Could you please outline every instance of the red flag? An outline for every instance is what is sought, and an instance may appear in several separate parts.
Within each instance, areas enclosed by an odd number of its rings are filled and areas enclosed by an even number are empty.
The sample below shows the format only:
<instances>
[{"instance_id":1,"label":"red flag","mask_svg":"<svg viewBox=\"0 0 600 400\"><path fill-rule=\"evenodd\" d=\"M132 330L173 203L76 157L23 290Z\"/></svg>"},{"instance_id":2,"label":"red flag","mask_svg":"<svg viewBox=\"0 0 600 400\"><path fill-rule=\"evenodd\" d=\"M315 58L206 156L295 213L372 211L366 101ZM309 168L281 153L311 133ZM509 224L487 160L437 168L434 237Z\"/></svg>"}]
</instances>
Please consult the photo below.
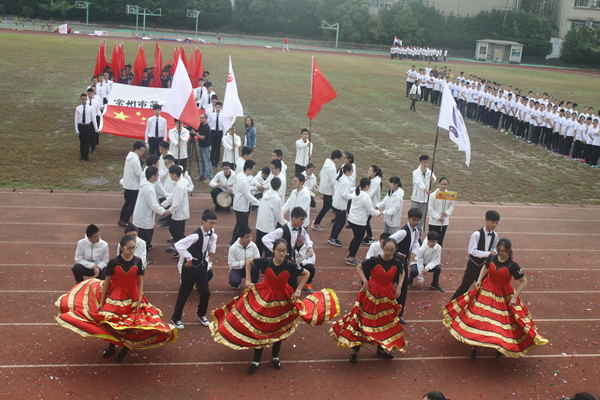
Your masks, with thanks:
<instances>
[{"instance_id":1,"label":"red flag","mask_svg":"<svg viewBox=\"0 0 600 400\"><path fill-rule=\"evenodd\" d=\"M120 69L124 69L126 65L125 60L124 50L123 43L121 43L119 47L119 51ZM120 72L119 70L119 74L120 76Z\"/></svg>"},{"instance_id":2,"label":"red flag","mask_svg":"<svg viewBox=\"0 0 600 400\"><path fill-rule=\"evenodd\" d=\"M113 77L114 84L119 82L119 80L121 67L120 69L120 63L118 51L118 44L115 44L115 46L112 53L111 60L111 70Z\"/></svg>"},{"instance_id":3,"label":"red flag","mask_svg":"<svg viewBox=\"0 0 600 400\"><path fill-rule=\"evenodd\" d=\"M101 65L101 69L102 73L103 73L106 67L110 65L109 64L106 58L106 42L102 40L100 48Z\"/></svg>"},{"instance_id":4,"label":"red flag","mask_svg":"<svg viewBox=\"0 0 600 400\"><path fill-rule=\"evenodd\" d=\"M197 47L195 51L196 55L196 61L195 59L196 65L196 74L195 72L196 79L196 83L203 75L203 71L204 73L202 62L202 54Z\"/></svg>"},{"instance_id":5,"label":"red flag","mask_svg":"<svg viewBox=\"0 0 600 400\"><path fill-rule=\"evenodd\" d=\"M188 74L192 83L192 87L196 89L199 85L198 84L198 80L196 76L196 70L194 52L192 51L189 62L188 69Z\"/></svg>"},{"instance_id":6,"label":"red flag","mask_svg":"<svg viewBox=\"0 0 600 400\"><path fill-rule=\"evenodd\" d=\"M157 46L155 53L154 70L154 76L152 81L149 86L152 87L160 88L162 87L162 83L160 78L162 73L163 66L162 65L162 54L160 48Z\"/></svg>"},{"instance_id":7,"label":"red flag","mask_svg":"<svg viewBox=\"0 0 600 400\"><path fill-rule=\"evenodd\" d=\"M98 49L95 68L94 72L94 76L96 76L96 77L102 73L101 59L100 52L100 48L98 48Z\"/></svg>"},{"instance_id":8,"label":"red flag","mask_svg":"<svg viewBox=\"0 0 600 400\"><path fill-rule=\"evenodd\" d=\"M323 105L337 97L336 93L327 80L317 65L315 58L312 58L311 81L311 100L307 114L310 120L314 119L323 107Z\"/></svg>"},{"instance_id":9,"label":"red flag","mask_svg":"<svg viewBox=\"0 0 600 400\"><path fill-rule=\"evenodd\" d=\"M143 44L138 46L138 54L135 60L134 65L134 75L132 84L136 86L140 86L143 79L144 69L146 69L147 65L144 51Z\"/></svg>"},{"instance_id":10,"label":"red flag","mask_svg":"<svg viewBox=\"0 0 600 400\"><path fill-rule=\"evenodd\" d=\"M182 59L184 66L185 64L186 72L187 70L189 75L189 73L188 60L186 55L185 50L183 46L181 46L180 49L181 61Z\"/></svg>"},{"instance_id":11,"label":"red flag","mask_svg":"<svg viewBox=\"0 0 600 400\"><path fill-rule=\"evenodd\" d=\"M175 48L174 55L172 59L172 67L170 72L172 77L175 77L174 76L177 66L179 58L179 48Z\"/></svg>"},{"instance_id":12,"label":"red flag","mask_svg":"<svg viewBox=\"0 0 600 400\"><path fill-rule=\"evenodd\" d=\"M195 127L200 125L200 120L193 90L189 77L185 68L178 68L173 79L172 86L169 92L169 96L163 107L163 111L169 114L174 118L176 118L189 125ZM180 57L178 64L183 63L183 61Z\"/></svg>"}]
</instances>

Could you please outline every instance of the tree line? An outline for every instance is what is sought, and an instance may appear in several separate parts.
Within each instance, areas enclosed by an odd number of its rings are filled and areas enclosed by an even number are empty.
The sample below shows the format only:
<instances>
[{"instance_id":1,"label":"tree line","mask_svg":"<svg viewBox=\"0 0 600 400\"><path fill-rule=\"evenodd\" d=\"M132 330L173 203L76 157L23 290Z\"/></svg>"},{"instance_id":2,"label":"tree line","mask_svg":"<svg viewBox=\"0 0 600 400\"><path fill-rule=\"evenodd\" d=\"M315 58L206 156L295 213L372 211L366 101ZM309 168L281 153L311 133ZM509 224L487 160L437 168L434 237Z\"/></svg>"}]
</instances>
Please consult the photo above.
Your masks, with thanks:
<instances>
[{"instance_id":1,"label":"tree line","mask_svg":"<svg viewBox=\"0 0 600 400\"><path fill-rule=\"evenodd\" d=\"M391 7L382 9L375 15L369 13L369 0L236 0L233 8L230 0L186 0L179 2L160 0L146 0L133 2L152 11L161 7L163 17L146 19L146 27L191 30L195 29L195 19L186 17L186 10L192 9L201 11L198 22L199 29L273 36L286 36L310 39L335 40L335 31L320 29L321 20L340 24L339 41L391 45L395 35L406 45L427 46L439 48L464 49L474 49L476 40L481 39L511 40L524 44L523 56L543 57L551 51L550 39L553 32L553 22L537 13L523 10L517 12L497 10L482 12L474 16L461 17L443 14L433 7L416 0L405 5L397 3ZM55 0L49 4L47 0L16 0L0 5L0 13L32 18L74 20L85 20L85 10L76 9L72 0ZM91 22L106 22L132 25L136 16L126 14L126 4L132 4L131 0L96 0L90 3L89 17Z\"/></svg>"}]
</instances>

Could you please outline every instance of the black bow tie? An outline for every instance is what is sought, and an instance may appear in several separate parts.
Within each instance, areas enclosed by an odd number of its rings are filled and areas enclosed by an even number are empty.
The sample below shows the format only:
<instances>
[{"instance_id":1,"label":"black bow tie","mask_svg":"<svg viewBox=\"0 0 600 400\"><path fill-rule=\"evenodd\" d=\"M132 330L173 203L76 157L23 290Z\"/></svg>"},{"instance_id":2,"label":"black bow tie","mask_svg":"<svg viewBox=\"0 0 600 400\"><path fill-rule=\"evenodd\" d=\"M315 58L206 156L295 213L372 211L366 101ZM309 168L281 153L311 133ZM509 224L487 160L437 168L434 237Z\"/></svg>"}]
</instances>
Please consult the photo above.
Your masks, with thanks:
<instances>
[{"instance_id":1,"label":"black bow tie","mask_svg":"<svg viewBox=\"0 0 600 400\"><path fill-rule=\"evenodd\" d=\"M206 233L205 236L211 236L212 233L210 232L208 233Z\"/></svg>"},{"instance_id":2,"label":"black bow tie","mask_svg":"<svg viewBox=\"0 0 600 400\"><path fill-rule=\"evenodd\" d=\"M493 236L493 232L489 232L488 235L489 236Z\"/></svg>"},{"instance_id":3,"label":"black bow tie","mask_svg":"<svg viewBox=\"0 0 600 400\"><path fill-rule=\"evenodd\" d=\"M296 231L300 230L298 229L300 228L294 228L291 230Z\"/></svg>"}]
</instances>

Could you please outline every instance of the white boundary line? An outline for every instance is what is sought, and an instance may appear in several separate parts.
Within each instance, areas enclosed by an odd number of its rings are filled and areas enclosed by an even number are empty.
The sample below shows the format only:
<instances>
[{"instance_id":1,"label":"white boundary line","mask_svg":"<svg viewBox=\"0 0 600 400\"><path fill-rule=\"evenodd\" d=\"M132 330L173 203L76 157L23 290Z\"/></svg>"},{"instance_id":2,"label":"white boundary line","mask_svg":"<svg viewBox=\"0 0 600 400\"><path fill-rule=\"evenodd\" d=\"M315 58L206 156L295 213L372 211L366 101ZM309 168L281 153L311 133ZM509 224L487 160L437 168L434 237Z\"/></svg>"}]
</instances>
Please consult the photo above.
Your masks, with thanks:
<instances>
[{"instance_id":1,"label":"white boundary line","mask_svg":"<svg viewBox=\"0 0 600 400\"><path fill-rule=\"evenodd\" d=\"M600 294L600 290L592 291L563 291L552 290L548 291L524 291L523 294L553 294L557 293L562 294ZM7 289L5 290L0 290L0 294L5 293L66 293L66 290L19 290ZM241 295L243 291L227 290L222 291L211 291L211 294L230 294ZM173 291L144 291L145 294L178 294L177 290ZM412 294L435 294L440 292L432 290L415 290L410 292ZM348 291L334 290L336 293L347 294L358 294L358 287L357 290Z\"/></svg>"},{"instance_id":2,"label":"white boundary line","mask_svg":"<svg viewBox=\"0 0 600 400\"><path fill-rule=\"evenodd\" d=\"M129 363L121 364L109 363L69 364L9 365L0 365L0 369L49 368L72 368L95 367L150 367L182 366L241 365L248 365L251 361L220 361L216 362L209 361L205 362L183 362L161 363L154 362L142 363ZM392 360L385 360L378 358L361 358L359 362L381 362L432 361L455 360L468 360L469 356L425 357L404 357L400 356ZM305 360L284 360L282 364L301 364L324 363L348 363L348 358L341 359L327 359ZM600 357L600 354L568 354L531 355L529 358L586 358ZM495 359L495 356L482 356L477 359Z\"/></svg>"},{"instance_id":3,"label":"white boundary line","mask_svg":"<svg viewBox=\"0 0 600 400\"><path fill-rule=\"evenodd\" d=\"M534 322L547 322L551 323L570 322L576 323L579 322L599 322L600 319L542 319L536 318ZM16 322L14 323L0 323L0 327L3 326L52 326L61 327L56 322L50 323L24 323ZM417 323L442 323L442 318L434 320L409 320L406 326L410 326ZM185 325L201 325L201 322L186 322ZM328 324L331 324L335 321L329 321Z\"/></svg>"}]
</instances>

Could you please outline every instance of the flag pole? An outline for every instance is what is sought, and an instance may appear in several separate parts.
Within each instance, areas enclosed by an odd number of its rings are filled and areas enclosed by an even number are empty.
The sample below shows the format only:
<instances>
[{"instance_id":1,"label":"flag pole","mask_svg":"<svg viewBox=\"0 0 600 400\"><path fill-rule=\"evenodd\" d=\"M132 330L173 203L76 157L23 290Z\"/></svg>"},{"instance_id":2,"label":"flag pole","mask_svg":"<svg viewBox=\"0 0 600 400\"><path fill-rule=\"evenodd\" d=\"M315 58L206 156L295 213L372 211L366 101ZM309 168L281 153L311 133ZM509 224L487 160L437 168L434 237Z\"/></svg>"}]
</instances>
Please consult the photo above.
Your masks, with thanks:
<instances>
[{"instance_id":1,"label":"flag pole","mask_svg":"<svg viewBox=\"0 0 600 400\"><path fill-rule=\"evenodd\" d=\"M435 159L437 146L439 134L439 127L438 125L436 133L436 137L434 147L434 151L432 159L431 170L431 175L432 177L434 173ZM426 204L425 213L423 217L423 230L424 232L426 227L427 221L428 207L430 195L427 195L427 200ZM430 185L429 184L430 189L432 188L431 181L430 182L429 181Z\"/></svg>"},{"instance_id":2,"label":"flag pole","mask_svg":"<svg viewBox=\"0 0 600 400\"><path fill-rule=\"evenodd\" d=\"M311 101L312 99L313 84L314 66L314 56L312 56L311 65L311 74L310 72L311 80ZM312 119L309 118L309 143L312 143ZM311 147L309 144L309 156L312 155Z\"/></svg>"}]
</instances>

